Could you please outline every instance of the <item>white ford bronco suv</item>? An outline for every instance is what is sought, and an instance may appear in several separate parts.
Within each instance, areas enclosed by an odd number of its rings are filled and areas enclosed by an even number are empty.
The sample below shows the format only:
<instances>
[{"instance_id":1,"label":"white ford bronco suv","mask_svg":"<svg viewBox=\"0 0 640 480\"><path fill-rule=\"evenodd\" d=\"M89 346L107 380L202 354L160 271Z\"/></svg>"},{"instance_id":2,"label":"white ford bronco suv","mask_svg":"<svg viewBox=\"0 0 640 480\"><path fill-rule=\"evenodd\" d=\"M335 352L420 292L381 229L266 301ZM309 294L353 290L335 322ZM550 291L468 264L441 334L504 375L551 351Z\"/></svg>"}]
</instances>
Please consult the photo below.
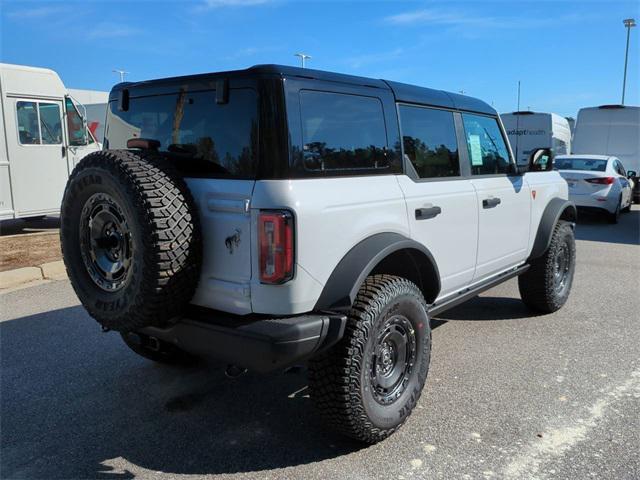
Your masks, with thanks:
<instances>
[{"instance_id":1,"label":"white ford bronco suv","mask_svg":"<svg viewBox=\"0 0 640 480\"><path fill-rule=\"evenodd\" d=\"M65 264L73 287L86 310L107 330L119 331L127 345L140 355L161 362L179 362L194 356L210 356L240 368L265 372L308 361L311 396L329 425L357 439L373 443L391 435L407 418L418 401L427 376L431 346L430 318L516 275L523 301L538 312L552 312L563 306L569 294L575 269L574 206L568 199L567 184L553 168L549 150L534 150L528 165L516 165L498 113L480 99L388 81L266 64L243 70L120 84L110 94L103 150L88 155L77 165L67 184L62 207L61 236Z\"/></svg>"}]
</instances>

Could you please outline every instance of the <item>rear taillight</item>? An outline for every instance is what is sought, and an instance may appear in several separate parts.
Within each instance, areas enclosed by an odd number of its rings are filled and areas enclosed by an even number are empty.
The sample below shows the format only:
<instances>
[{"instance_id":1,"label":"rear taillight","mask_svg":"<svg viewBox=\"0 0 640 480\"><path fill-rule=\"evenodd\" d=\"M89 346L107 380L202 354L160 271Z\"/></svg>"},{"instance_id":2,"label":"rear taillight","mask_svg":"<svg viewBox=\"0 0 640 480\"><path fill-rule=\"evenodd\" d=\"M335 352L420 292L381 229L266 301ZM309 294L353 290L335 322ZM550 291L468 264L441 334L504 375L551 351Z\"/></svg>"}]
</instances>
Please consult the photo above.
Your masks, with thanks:
<instances>
[{"instance_id":1,"label":"rear taillight","mask_svg":"<svg viewBox=\"0 0 640 480\"><path fill-rule=\"evenodd\" d=\"M614 183L615 179L614 177L595 177L597 178L592 178L586 179L584 180L590 183L595 184L610 185Z\"/></svg>"},{"instance_id":2,"label":"rear taillight","mask_svg":"<svg viewBox=\"0 0 640 480\"><path fill-rule=\"evenodd\" d=\"M293 278L294 262L294 225L292 213L285 211L261 211L259 215L259 251L260 279L262 283L275 284L281 284Z\"/></svg>"}]
</instances>

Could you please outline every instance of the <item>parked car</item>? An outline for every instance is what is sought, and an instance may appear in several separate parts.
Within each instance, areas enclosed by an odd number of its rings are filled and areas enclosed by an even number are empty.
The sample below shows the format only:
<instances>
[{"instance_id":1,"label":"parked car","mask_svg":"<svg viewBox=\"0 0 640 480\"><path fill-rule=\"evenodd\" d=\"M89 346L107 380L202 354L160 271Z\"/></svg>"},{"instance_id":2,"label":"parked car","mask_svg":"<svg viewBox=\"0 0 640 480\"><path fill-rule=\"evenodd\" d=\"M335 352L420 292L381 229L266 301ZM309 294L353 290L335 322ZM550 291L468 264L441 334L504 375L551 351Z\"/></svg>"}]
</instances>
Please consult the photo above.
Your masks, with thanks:
<instances>
[{"instance_id":1,"label":"parked car","mask_svg":"<svg viewBox=\"0 0 640 480\"><path fill-rule=\"evenodd\" d=\"M620 213L629 211L631 206L633 185L630 178L636 176L634 171L626 172L622 164L618 158L610 156L592 155L568 155L555 157L555 167L566 181L569 187L569 198L580 208L596 210L605 213L610 223L617 223Z\"/></svg>"},{"instance_id":2,"label":"parked car","mask_svg":"<svg viewBox=\"0 0 640 480\"><path fill-rule=\"evenodd\" d=\"M571 154L589 155L594 154L610 156L618 158L626 170L634 174L631 179L634 181L633 202L640 203L640 179L637 175L640 171L640 106L618 105L603 105L598 107L581 108L578 113L572 147Z\"/></svg>"},{"instance_id":3,"label":"parked car","mask_svg":"<svg viewBox=\"0 0 640 480\"><path fill-rule=\"evenodd\" d=\"M409 416L421 394L430 365L431 317L517 275L522 299L532 309L548 313L560 309L569 297L575 266L574 223L577 209L568 199L567 183L553 169L549 149L532 152L531 166L517 166L497 112L485 102L469 97L393 82L269 64L244 70L121 84L111 91L105 131L105 150L89 155L75 168L66 188L61 217L61 240L64 259L72 285L85 308L105 329L119 331L130 349L147 358L172 363L194 354L214 357L236 366L266 372L309 360L310 393L329 426L364 442L378 442L395 432Z\"/></svg>"}]
</instances>

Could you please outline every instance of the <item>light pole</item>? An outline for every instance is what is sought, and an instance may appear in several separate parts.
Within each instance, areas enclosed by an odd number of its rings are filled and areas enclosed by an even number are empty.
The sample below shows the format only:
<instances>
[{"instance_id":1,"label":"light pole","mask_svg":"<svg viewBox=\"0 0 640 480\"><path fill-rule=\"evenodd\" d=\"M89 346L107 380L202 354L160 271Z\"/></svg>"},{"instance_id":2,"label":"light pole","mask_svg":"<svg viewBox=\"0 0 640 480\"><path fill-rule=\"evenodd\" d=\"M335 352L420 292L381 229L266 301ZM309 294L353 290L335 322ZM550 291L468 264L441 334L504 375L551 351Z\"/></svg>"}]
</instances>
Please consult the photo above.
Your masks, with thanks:
<instances>
[{"instance_id":1,"label":"light pole","mask_svg":"<svg viewBox=\"0 0 640 480\"><path fill-rule=\"evenodd\" d=\"M301 67L304 68L305 68L306 64L306 60L312 58L311 56L303 53L297 53L293 55L296 56L300 58L301 60Z\"/></svg>"},{"instance_id":2,"label":"light pole","mask_svg":"<svg viewBox=\"0 0 640 480\"><path fill-rule=\"evenodd\" d=\"M114 73L118 73L120 76L120 82L124 82L124 78L126 74L131 73L120 69L115 69L111 71Z\"/></svg>"},{"instance_id":3,"label":"light pole","mask_svg":"<svg viewBox=\"0 0 640 480\"><path fill-rule=\"evenodd\" d=\"M631 28L636 26L635 19L631 18L623 19L623 23L627 29L626 48L625 52L624 73L623 79L622 100L621 102L623 106L625 102L626 78L627 74L628 54L629 48L630 34Z\"/></svg>"}]
</instances>

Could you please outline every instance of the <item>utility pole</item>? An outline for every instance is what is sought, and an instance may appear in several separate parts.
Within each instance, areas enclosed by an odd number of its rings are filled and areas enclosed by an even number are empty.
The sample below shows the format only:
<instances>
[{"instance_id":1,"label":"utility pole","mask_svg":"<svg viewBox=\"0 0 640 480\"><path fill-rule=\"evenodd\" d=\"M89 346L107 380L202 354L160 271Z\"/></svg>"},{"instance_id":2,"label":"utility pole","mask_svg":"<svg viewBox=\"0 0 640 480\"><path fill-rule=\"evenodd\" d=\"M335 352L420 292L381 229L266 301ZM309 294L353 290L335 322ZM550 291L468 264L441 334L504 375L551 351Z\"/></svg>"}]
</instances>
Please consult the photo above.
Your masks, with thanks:
<instances>
[{"instance_id":1,"label":"utility pole","mask_svg":"<svg viewBox=\"0 0 640 480\"><path fill-rule=\"evenodd\" d=\"M304 68L306 67L306 60L312 58L311 56L303 53L297 53L293 55L296 56L300 58L301 60L301 67Z\"/></svg>"},{"instance_id":2,"label":"utility pole","mask_svg":"<svg viewBox=\"0 0 640 480\"><path fill-rule=\"evenodd\" d=\"M515 153L516 165L519 161L519 141L520 137L519 126L519 120L520 116L519 113L516 117L516 133L515 137L516 137ZM520 112L520 102L521 82L522 81L518 80L517 95L517 107L516 112Z\"/></svg>"},{"instance_id":3,"label":"utility pole","mask_svg":"<svg viewBox=\"0 0 640 480\"><path fill-rule=\"evenodd\" d=\"M131 73L121 69L115 69L111 71L114 73L118 73L120 77L120 82L124 82L125 75Z\"/></svg>"},{"instance_id":4,"label":"utility pole","mask_svg":"<svg viewBox=\"0 0 640 480\"><path fill-rule=\"evenodd\" d=\"M624 71L623 80L622 99L621 104L624 105L625 101L626 79L627 74L628 54L629 50L630 34L631 28L636 26L635 19L631 18L622 20L624 25L627 29L626 46L625 54Z\"/></svg>"}]
</instances>

